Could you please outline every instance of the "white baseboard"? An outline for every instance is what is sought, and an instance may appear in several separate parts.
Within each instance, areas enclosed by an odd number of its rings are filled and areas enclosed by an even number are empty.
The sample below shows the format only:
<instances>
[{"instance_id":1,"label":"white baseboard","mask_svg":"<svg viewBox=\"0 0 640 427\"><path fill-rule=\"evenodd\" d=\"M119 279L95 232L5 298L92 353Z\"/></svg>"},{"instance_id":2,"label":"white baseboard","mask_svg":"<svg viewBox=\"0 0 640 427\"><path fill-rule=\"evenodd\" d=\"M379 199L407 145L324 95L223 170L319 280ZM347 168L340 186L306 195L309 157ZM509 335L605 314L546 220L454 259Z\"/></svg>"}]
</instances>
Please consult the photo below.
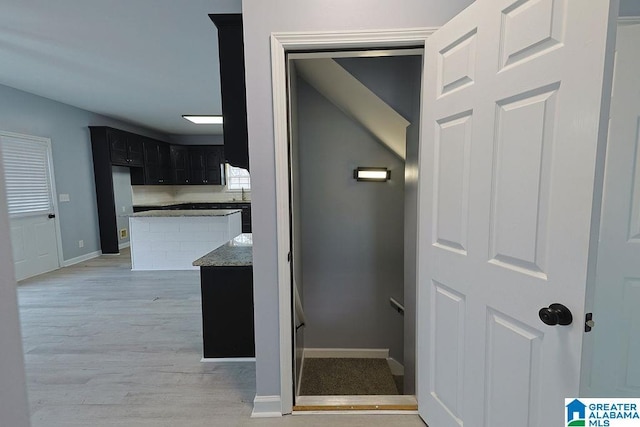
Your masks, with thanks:
<instances>
[{"instance_id":1,"label":"white baseboard","mask_svg":"<svg viewBox=\"0 0 640 427\"><path fill-rule=\"evenodd\" d=\"M72 258L63 262L63 267L68 267L79 263L85 261L96 258L102 255L101 251L97 251L82 255L78 257Z\"/></svg>"},{"instance_id":2,"label":"white baseboard","mask_svg":"<svg viewBox=\"0 0 640 427\"><path fill-rule=\"evenodd\" d=\"M239 357L237 358L203 358L202 357L201 362L206 363L219 363L240 362L252 362L252 363L256 361L256 357Z\"/></svg>"},{"instance_id":3,"label":"white baseboard","mask_svg":"<svg viewBox=\"0 0 640 427\"><path fill-rule=\"evenodd\" d=\"M306 358L380 358L385 359L389 358L389 349L355 349L333 348L305 348L303 357Z\"/></svg>"},{"instance_id":4,"label":"white baseboard","mask_svg":"<svg viewBox=\"0 0 640 427\"><path fill-rule=\"evenodd\" d=\"M256 395L254 399L254 407L251 416L253 418L267 418L282 417L282 407L281 398L279 395L263 396Z\"/></svg>"},{"instance_id":5,"label":"white baseboard","mask_svg":"<svg viewBox=\"0 0 640 427\"><path fill-rule=\"evenodd\" d=\"M123 242L125 243L120 243L119 246L119 250L120 250L130 247L130 242Z\"/></svg>"},{"instance_id":6,"label":"white baseboard","mask_svg":"<svg viewBox=\"0 0 640 427\"><path fill-rule=\"evenodd\" d=\"M396 359L388 357L387 360L389 366L391 371L392 375L397 376L404 376L404 366L399 362Z\"/></svg>"}]
</instances>

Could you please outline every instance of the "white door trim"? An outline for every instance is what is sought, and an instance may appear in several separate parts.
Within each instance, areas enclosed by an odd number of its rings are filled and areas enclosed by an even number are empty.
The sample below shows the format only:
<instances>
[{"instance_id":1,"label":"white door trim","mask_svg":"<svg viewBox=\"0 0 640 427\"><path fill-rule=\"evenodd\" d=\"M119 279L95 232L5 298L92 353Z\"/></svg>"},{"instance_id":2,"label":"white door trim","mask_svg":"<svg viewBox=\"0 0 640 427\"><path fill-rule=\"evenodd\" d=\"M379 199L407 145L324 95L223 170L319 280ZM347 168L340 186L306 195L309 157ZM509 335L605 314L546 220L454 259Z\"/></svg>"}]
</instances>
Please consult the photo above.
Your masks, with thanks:
<instances>
[{"instance_id":1,"label":"white door trim","mask_svg":"<svg viewBox=\"0 0 640 427\"><path fill-rule=\"evenodd\" d=\"M289 195L288 128L286 51L358 48L399 48L417 46L424 48L426 40L437 28L414 28L414 29L337 32L317 32L271 33L271 53L274 129L276 184L276 219L279 305L280 364L280 394L282 414L291 413L293 404L292 345L292 335L291 330L292 314L291 277L288 259L290 248Z\"/></svg>"},{"instance_id":2,"label":"white door trim","mask_svg":"<svg viewBox=\"0 0 640 427\"><path fill-rule=\"evenodd\" d=\"M57 245L58 269L64 265L63 249L62 245L60 224L59 219L58 202L55 179L52 150L51 139L49 138L4 131L0 130L0 137L14 138L38 142L46 144L48 160L52 197L52 204L55 216L54 220Z\"/></svg>"}]
</instances>

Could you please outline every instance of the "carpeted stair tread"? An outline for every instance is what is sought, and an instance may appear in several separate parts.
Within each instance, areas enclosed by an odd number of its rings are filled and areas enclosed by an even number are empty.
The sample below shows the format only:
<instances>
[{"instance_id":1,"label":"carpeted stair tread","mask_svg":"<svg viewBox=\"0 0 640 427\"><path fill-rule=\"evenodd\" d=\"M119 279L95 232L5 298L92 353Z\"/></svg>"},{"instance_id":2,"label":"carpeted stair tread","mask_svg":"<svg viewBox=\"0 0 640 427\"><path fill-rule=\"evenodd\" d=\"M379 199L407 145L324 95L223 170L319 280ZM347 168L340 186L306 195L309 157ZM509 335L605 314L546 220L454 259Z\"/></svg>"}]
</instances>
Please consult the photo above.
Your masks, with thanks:
<instances>
[{"instance_id":1,"label":"carpeted stair tread","mask_svg":"<svg viewBox=\"0 0 640 427\"><path fill-rule=\"evenodd\" d=\"M334 358L307 358L304 362L300 390L300 394L305 396L332 395L398 395L398 390L386 359Z\"/></svg>"}]
</instances>

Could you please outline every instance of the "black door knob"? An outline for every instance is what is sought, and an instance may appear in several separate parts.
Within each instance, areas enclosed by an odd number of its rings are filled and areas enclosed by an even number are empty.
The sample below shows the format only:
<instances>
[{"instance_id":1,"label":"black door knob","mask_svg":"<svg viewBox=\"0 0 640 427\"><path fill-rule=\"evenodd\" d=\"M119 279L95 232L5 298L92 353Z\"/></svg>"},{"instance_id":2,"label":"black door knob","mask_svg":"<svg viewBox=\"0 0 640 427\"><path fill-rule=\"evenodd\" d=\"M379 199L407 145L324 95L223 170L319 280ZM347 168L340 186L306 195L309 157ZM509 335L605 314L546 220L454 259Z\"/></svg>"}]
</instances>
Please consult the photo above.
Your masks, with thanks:
<instances>
[{"instance_id":1,"label":"black door knob","mask_svg":"<svg viewBox=\"0 0 640 427\"><path fill-rule=\"evenodd\" d=\"M539 310L539 316L543 323L551 326L558 325L570 325L572 322L572 315L570 311L567 307L563 305L558 303L554 303L547 307Z\"/></svg>"},{"instance_id":2,"label":"black door knob","mask_svg":"<svg viewBox=\"0 0 640 427\"><path fill-rule=\"evenodd\" d=\"M51 219L55 218L55 214L48 214L48 218Z\"/></svg>"}]
</instances>

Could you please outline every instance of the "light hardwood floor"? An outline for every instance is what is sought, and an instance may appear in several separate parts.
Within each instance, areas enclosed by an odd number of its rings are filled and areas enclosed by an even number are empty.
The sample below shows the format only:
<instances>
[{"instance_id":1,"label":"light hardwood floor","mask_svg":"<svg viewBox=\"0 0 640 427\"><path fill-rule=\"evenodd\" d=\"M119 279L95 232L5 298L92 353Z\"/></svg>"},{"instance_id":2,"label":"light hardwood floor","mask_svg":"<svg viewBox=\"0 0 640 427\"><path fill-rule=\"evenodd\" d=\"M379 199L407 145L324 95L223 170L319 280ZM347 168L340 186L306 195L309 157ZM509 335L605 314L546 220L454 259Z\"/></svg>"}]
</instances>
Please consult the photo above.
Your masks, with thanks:
<instances>
[{"instance_id":1,"label":"light hardwood floor","mask_svg":"<svg viewBox=\"0 0 640 427\"><path fill-rule=\"evenodd\" d=\"M18 289L32 427L116 426L120 427L155 426L391 426L425 426L416 415L308 415L266 419L251 419L252 401L255 394L255 371L253 363L201 363L201 318L199 275L198 271L131 272L128 250L117 256L105 256L21 282Z\"/></svg>"}]
</instances>

